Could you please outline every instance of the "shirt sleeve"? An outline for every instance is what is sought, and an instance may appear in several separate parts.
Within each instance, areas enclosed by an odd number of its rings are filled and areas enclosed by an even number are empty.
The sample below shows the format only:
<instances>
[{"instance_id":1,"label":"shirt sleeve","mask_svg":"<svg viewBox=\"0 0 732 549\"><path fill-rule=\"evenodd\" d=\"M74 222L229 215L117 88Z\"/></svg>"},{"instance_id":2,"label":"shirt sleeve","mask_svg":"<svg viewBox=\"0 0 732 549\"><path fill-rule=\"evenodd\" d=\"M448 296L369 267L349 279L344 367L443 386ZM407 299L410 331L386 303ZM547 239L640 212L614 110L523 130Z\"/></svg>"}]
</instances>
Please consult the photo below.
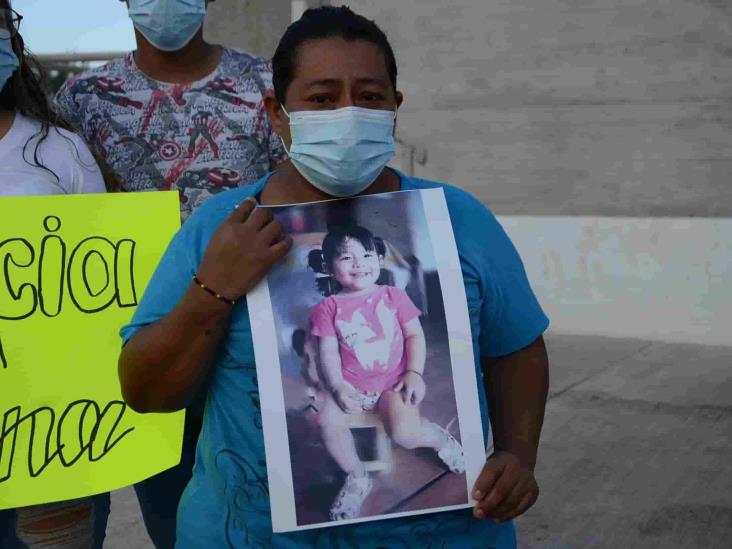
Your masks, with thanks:
<instances>
[{"instance_id":1,"label":"shirt sleeve","mask_svg":"<svg viewBox=\"0 0 732 549\"><path fill-rule=\"evenodd\" d=\"M402 327L406 326L410 321L421 316L421 311L414 304L409 296L402 288L392 287L390 290L392 303L395 305L397 319Z\"/></svg>"},{"instance_id":2,"label":"shirt sleeve","mask_svg":"<svg viewBox=\"0 0 732 549\"><path fill-rule=\"evenodd\" d=\"M312 309L310 319L311 334L318 337L337 336L335 325L335 308L331 299L325 299Z\"/></svg>"},{"instance_id":3,"label":"shirt sleeve","mask_svg":"<svg viewBox=\"0 0 732 549\"><path fill-rule=\"evenodd\" d=\"M510 239L491 211L469 194L459 191L460 195L458 204L453 201L451 211L460 213L451 216L464 269L472 278L477 279L480 289L480 331L478 337L481 355L485 357L505 356L526 347L544 333L549 323L529 283L521 258Z\"/></svg>"},{"instance_id":4,"label":"shirt sleeve","mask_svg":"<svg viewBox=\"0 0 732 549\"><path fill-rule=\"evenodd\" d=\"M169 244L145 290L143 295L130 322L120 330L123 345L142 328L159 320L168 315L180 301L183 297L189 286L196 267L193 258L193 216L176 234Z\"/></svg>"}]
</instances>

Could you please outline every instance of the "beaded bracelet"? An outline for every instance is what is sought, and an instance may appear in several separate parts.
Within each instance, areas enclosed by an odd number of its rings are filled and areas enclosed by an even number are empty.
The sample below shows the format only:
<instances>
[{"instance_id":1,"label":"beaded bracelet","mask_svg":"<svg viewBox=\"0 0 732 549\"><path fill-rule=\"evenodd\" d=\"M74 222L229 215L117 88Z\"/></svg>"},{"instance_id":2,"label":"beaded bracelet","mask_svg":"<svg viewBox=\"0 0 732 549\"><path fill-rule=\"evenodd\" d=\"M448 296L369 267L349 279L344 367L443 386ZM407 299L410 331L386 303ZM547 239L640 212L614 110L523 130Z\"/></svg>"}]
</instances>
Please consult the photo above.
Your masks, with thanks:
<instances>
[{"instance_id":1,"label":"beaded bracelet","mask_svg":"<svg viewBox=\"0 0 732 549\"><path fill-rule=\"evenodd\" d=\"M204 284L195 274L192 278L193 282L203 290L217 299L232 306L236 305L236 300L232 300L218 293Z\"/></svg>"},{"instance_id":2,"label":"beaded bracelet","mask_svg":"<svg viewBox=\"0 0 732 549\"><path fill-rule=\"evenodd\" d=\"M414 373L420 376L421 377L423 377L423 374L414 370L410 369L407 369L406 372L409 372Z\"/></svg>"}]
</instances>

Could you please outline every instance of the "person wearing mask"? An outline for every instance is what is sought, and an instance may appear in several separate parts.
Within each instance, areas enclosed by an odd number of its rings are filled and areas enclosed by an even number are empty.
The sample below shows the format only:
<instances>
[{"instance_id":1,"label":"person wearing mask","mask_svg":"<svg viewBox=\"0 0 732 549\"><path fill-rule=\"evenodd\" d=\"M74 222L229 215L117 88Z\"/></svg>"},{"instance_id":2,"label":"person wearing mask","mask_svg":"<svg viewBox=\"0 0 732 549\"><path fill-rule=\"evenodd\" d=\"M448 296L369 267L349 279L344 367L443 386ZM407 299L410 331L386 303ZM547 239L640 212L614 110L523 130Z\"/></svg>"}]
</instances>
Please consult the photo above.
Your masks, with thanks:
<instances>
[{"instance_id":1,"label":"person wearing mask","mask_svg":"<svg viewBox=\"0 0 732 549\"><path fill-rule=\"evenodd\" d=\"M248 53L208 43L203 39L203 25L209 0L127 0L128 13L134 27L137 49L102 66L73 77L62 86L55 99L60 112L80 131L120 178L124 191L176 190L180 192L181 214L184 222L194 209L212 195L223 190L255 182L284 159L285 153L266 116L263 97L271 85L271 63Z\"/></svg>"},{"instance_id":2,"label":"person wearing mask","mask_svg":"<svg viewBox=\"0 0 732 549\"><path fill-rule=\"evenodd\" d=\"M275 130L289 150L290 160L254 185L221 193L202 206L171 241L129 325L123 327L119 371L124 398L132 408L141 412L169 412L184 408L204 387L207 392L204 425L192 480L180 499L177 546L181 549L204 547L361 547L366 548L395 547L516 548L512 519L533 505L539 494L534 472L548 389L548 360L542 335L549 323L530 287L518 253L491 212L470 194L450 185L413 178L385 166L394 153L394 114L404 99L398 90L395 56L384 33L374 23L344 7L325 7L309 10L286 30L273 59L274 92L266 95L267 108ZM443 188L460 259L473 335L473 346L485 433L491 423L494 449L471 491L478 504L472 509L277 534L272 529L252 337L245 296L288 251L293 243L263 205L297 204L347 196L429 188Z\"/></svg>"},{"instance_id":3,"label":"person wearing mask","mask_svg":"<svg viewBox=\"0 0 732 549\"><path fill-rule=\"evenodd\" d=\"M11 196L56 195L83 193L102 193L114 186L113 178L106 181L94 157L82 138L74 133L70 125L57 115L49 104L42 70L26 50L19 30L22 17L12 9L9 0L0 0L0 198ZM71 549L101 548L109 509L109 494L75 500L0 511L0 547L6 549L48 547Z\"/></svg>"},{"instance_id":4,"label":"person wearing mask","mask_svg":"<svg viewBox=\"0 0 732 549\"><path fill-rule=\"evenodd\" d=\"M127 0L128 14L134 27L137 49L125 56L74 77L64 84L56 96L57 107L79 130L120 179L124 191L175 190L180 194L181 217L184 222L196 208L218 192L255 182L281 162L285 154L278 137L272 130L264 106L264 95L272 86L271 63L248 53L208 43L203 39L203 25L208 2L204 0ZM135 486L147 531L158 549L174 547L176 512L180 496L191 475L196 443L200 430L203 401L201 396L187 410L182 458L178 466Z\"/></svg>"}]
</instances>

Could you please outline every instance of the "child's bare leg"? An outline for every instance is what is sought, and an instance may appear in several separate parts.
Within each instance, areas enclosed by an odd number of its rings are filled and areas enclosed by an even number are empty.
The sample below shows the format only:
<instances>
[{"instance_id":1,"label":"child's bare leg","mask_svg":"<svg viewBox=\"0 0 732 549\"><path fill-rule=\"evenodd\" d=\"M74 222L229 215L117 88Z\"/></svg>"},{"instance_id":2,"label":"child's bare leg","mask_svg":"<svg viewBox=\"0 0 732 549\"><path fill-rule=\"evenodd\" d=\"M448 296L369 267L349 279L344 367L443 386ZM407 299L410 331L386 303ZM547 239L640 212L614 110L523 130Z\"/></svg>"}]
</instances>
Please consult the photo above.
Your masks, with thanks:
<instances>
[{"instance_id":1,"label":"child's bare leg","mask_svg":"<svg viewBox=\"0 0 732 549\"><path fill-rule=\"evenodd\" d=\"M342 487L331 505L329 513L331 520L341 520L352 519L358 516L362 505L369 493L373 484L357 454L353 437L348 424L348 416L336 403L332 395L328 392L323 406L319 414L319 422L322 438L329 453L346 474L346 478Z\"/></svg>"},{"instance_id":2,"label":"child's bare leg","mask_svg":"<svg viewBox=\"0 0 732 549\"><path fill-rule=\"evenodd\" d=\"M318 419L322 438L328 452L345 473L365 474L365 469L357 454L353 437L348 424L348 416L335 401L330 392L326 391L323 405L319 413Z\"/></svg>"},{"instance_id":3,"label":"child's bare leg","mask_svg":"<svg viewBox=\"0 0 732 549\"><path fill-rule=\"evenodd\" d=\"M384 421L392 439L395 443L407 449L413 449L423 447L434 448L437 452L446 444L447 439L443 431L432 423L421 418L418 406L403 401L402 393L388 390L382 394L378 404L379 413Z\"/></svg>"}]
</instances>

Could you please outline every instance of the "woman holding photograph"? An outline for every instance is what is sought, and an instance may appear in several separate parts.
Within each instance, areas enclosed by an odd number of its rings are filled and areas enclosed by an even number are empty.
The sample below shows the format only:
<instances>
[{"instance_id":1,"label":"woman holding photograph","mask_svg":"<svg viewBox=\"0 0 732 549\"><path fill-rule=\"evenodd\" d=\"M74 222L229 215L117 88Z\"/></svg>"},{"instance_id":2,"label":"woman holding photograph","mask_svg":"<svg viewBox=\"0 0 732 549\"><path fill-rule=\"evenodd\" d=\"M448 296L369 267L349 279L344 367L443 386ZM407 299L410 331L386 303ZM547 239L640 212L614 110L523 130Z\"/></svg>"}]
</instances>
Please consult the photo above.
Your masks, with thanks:
<instances>
[{"instance_id":1,"label":"woman holding photograph","mask_svg":"<svg viewBox=\"0 0 732 549\"><path fill-rule=\"evenodd\" d=\"M404 98L397 90L397 70L393 50L377 25L342 6L308 10L283 36L273 59L274 93L265 100L272 124L290 152L289 162L254 185L221 193L202 206L173 239L153 276L130 324L122 329L124 345L118 364L125 401L141 413L182 410L204 386L208 392L193 477L181 500L178 515L177 548L203 547L441 547L516 547L515 531L510 520L527 510L539 497L534 472L548 386L548 364L542 334L549 323L530 288L519 256L491 212L470 195L450 185L411 178L384 166L394 154L395 113ZM279 534L272 532L257 383L246 295L289 250L292 242L268 210L256 206L306 203L338 197L430 188L443 188L459 255L471 325L476 374L485 382L479 390L484 431L492 424L494 448L471 492L477 503L472 512L456 511ZM413 369L404 385L417 400L422 387L417 379L423 365L418 346L407 354L404 369ZM438 449L444 445L436 429L426 434L412 412L414 439ZM404 317L406 335L418 332L414 318ZM331 371L338 382L335 359Z\"/></svg>"},{"instance_id":2,"label":"woman holding photograph","mask_svg":"<svg viewBox=\"0 0 732 549\"><path fill-rule=\"evenodd\" d=\"M322 263L336 291L314 307L311 313L311 334L317 337L318 352L326 389L324 403L318 417L324 443L331 456L346 474L346 479L330 510L331 521L356 518L372 487L372 482L357 453L348 418L349 414L376 410L385 423L393 441L406 449L431 448L453 473L462 473L466 468L461 445L447 430L420 417L419 408L427 389L423 378L426 354L426 343L419 317L421 313L403 289L377 284L383 266L384 244L363 227L352 226L330 231L322 243Z\"/></svg>"}]
</instances>

